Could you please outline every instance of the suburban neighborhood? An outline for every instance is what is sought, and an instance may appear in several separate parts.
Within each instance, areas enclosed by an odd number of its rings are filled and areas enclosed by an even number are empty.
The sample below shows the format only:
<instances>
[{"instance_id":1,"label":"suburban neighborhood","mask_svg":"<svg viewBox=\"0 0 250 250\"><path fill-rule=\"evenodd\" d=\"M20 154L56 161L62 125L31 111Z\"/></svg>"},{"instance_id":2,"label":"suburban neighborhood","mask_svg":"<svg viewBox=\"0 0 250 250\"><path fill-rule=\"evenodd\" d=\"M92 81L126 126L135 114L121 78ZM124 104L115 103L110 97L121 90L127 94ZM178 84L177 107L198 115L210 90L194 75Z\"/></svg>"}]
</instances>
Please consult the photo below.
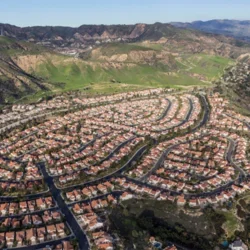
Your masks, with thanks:
<instances>
[{"instance_id":1,"label":"suburban neighborhood","mask_svg":"<svg viewBox=\"0 0 250 250\"><path fill-rule=\"evenodd\" d=\"M151 90L123 93L114 95L88 98L79 96L68 97L62 96L32 105L14 105L0 113L0 133L1 137L0 154L0 239L1 249L73 249L85 250L89 249L110 250L117 249L122 243L117 235L109 229L109 213L114 207L122 205L125 201L141 199L168 201L183 209L196 209L223 204L249 191L250 187L249 136L250 118L239 114L230 108L230 103L218 93L203 93L191 94L187 92L182 93L169 89L149 89ZM148 249L153 249L157 245L163 246L151 234ZM170 244L163 249L171 250L178 249L174 244Z\"/></svg>"}]
</instances>

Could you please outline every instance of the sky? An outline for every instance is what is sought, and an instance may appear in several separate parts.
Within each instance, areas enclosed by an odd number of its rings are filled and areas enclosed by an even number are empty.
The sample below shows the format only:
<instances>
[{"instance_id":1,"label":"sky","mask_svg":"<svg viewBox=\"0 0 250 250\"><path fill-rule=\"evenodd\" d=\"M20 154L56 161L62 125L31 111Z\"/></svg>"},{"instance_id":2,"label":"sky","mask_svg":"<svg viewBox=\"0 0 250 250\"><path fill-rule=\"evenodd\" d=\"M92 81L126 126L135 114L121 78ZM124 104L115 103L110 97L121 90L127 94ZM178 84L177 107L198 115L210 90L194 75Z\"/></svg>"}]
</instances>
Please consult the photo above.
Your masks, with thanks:
<instances>
[{"instance_id":1,"label":"sky","mask_svg":"<svg viewBox=\"0 0 250 250\"><path fill-rule=\"evenodd\" d=\"M250 0L0 0L0 23L7 23L19 26L52 25L68 26L77 27L83 24L124 24L166 22L178 21L185 22L189 22L197 20L228 19L249 20Z\"/></svg>"}]
</instances>

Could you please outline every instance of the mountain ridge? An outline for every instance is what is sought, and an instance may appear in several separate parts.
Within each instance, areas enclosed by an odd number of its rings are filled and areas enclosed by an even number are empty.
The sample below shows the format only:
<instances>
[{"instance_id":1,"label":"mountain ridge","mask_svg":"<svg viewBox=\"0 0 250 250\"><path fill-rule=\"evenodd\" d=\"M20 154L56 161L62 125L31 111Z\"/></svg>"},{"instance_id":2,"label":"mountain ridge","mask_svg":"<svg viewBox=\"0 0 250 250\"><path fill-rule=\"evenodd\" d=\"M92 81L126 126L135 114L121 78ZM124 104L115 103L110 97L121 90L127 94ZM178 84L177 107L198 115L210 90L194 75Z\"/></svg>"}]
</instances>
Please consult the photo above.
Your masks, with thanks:
<instances>
[{"instance_id":1,"label":"mountain ridge","mask_svg":"<svg viewBox=\"0 0 250 250\"><path fill-rule=\"evenodd\" d=\"M176 40L191 36L192 35L205 35L211 37L211 36L231 44L236 43L233 39L217 36L219 35L204 34L197 31L191 31L176 27L168 23L160 23L159 22L152 24L145 24L141 23L130 25L82 25L77 28L60 26L40 26L20 27L8 24L0 24L0 28L5 36L13 38L18 40L22 40L55 48L72 48L85 49L91 46L111 42L135 42L148 40L157 41L163 37L168 38L173 38Z\"/></svg>"},{"instance_id":2,"label":"mountain ridge","mask_svg":"<svg viewBox=\"0 0 250 250\"><path fill-rule=\"evenodd\" d=\"M171 22L172 25L179 28L184 28L193 29L205 32L207 32L215 34L224 35L233 37L237 39L242 39L248 41L250 41L250 20L243 20L223 19L215 19L211 20L205 21L196 20L198 21L188 22Z\"/></svg>"}]
</instances>

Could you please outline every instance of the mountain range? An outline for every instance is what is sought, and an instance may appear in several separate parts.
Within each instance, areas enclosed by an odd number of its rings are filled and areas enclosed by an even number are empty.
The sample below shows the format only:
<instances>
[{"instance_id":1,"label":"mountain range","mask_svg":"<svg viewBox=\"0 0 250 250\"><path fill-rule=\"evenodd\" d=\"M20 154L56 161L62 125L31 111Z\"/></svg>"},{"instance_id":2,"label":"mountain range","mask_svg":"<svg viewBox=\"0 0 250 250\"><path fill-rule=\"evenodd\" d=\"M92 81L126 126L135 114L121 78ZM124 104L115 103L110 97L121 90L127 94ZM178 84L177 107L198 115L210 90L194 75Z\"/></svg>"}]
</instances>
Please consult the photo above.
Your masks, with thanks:
<instances>
[{"instance_id":1,"label":"mountain range","mask_svg":"<svg viewBox=\"0 0 250 250\"><path fill-rule=\"evenodd\" d=\"M237 20L230 20L227 19L223 20L212 20L206 21L182 22L172 22L171 24L175 26L176 27L182 28L186 28L198 30L215 34L219 34L245 40L250 41L250 21L248 20L243 21Z\"/></svg>"},{"instance_id":2,"label":"mountain range","mask_svg":"<svg viewBox=\"0 0 250 250\"><path fill-rule=\"evenodd\" d=\"M77 28L56 26L43 26L25 27L23 28L8 24L0 24L0 28L5 36L19 40L22 40L48 46L55 48L85 48L91 45L97 45L110 42L136 42L148 40L157 41L162 38L173 38L177 41L186 37L190 37L190 35L197 36L205 35L194 31L190 32L180 28L190 28L205 31L209 31L213 33L221 33L217 30L220 30L223 35L223 23L221 23L221 27L219 29L219 21L211 21L211 25L202 25L202 22L186 23L175 23L171 24L163 23L145 24L123 25L83 25ZM230 43L236 43L233 39L218 36L217 39L223 42ZM216 37L213 35L205 34L209 37ZM250 28L249 30L249 37L250 35ZM173 26L179 26L177 28Z\"/></svg>"}]
</instances>

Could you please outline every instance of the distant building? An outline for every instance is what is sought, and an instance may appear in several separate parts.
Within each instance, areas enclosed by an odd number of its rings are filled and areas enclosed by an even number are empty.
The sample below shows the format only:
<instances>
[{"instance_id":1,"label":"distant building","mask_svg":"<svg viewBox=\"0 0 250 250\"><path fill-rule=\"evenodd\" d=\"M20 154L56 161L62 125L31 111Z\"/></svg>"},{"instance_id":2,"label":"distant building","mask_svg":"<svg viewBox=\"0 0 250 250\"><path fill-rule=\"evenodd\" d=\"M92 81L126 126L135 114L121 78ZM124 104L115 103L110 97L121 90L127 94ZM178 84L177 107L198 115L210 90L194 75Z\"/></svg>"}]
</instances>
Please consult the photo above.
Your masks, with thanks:
<instances>
[{"instance_id":1,"label":"distant building","mask_svg":"<svg viewBox=\"0 0 250 250\"><path fill-rule=\"evenodd\" d=\"M248 250L248 247L242 242L243 241L239 239L233 242L233 243L229 245L229 249L234 250Z\"/></svg>"}]
</instances>

